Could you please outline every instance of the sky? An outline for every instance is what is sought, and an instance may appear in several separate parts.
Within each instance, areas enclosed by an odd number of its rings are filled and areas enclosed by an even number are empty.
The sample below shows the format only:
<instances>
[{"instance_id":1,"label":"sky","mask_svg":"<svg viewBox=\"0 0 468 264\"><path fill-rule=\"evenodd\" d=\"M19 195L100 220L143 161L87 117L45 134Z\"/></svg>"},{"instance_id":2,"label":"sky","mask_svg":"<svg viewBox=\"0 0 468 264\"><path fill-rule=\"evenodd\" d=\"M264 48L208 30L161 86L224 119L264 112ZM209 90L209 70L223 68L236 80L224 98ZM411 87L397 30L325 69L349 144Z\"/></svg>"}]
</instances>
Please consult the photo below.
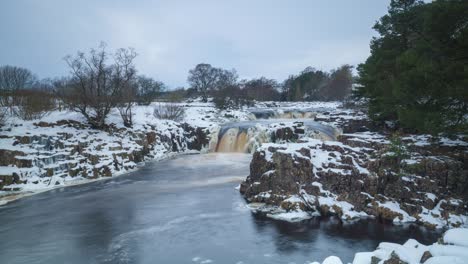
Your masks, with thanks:
<instances>
[{"instance_id":1,"label":"sky","mask_svg":"<svg viewBox=\"0 0 468 264\"><path fill-rule=\"evenodd\" d=\"M67 76L69 71L63 58L67 55L97 47L101 41L107 42L109 52L122 47L134 47L138 55L135 62L138 72L164 82L171 88L186 86L187 72L198 63L209 63L214 66L229 69L235 68L241 78L254 78L264 76L282 81L290 75L298 73L308 66L324 70L330 70L344 64L356 65L365 61L369 54L369 42L375 34L372 27L378 19L386 13L389 0L192 0L74 0L0 0L0 65L6 64L29 68L41 78Z\"/></svg>"}]
</instances>

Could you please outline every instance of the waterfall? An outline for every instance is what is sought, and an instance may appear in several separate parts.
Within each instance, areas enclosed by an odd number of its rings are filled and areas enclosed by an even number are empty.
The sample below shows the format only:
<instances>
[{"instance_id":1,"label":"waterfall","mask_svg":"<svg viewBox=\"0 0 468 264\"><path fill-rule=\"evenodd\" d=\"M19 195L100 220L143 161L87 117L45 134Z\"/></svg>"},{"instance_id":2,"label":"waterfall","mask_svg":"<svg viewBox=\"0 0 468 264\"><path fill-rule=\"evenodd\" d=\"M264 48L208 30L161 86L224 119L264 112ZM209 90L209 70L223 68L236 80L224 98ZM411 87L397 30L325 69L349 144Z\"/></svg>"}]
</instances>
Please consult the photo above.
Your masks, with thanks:
<instances>
[{"instance_id":1,"label":"waterfall","mask_svg":"<svg viewBox=\"0 0 468 264\"><path fill-rule=\"evenodd\" d=\"M209 149L216 152L232 152L253 153L262 143L273 142L289 141L303 137L308 137L323 140L336 140L337 136L342 133L338 129L314 121L316 114L322 112L329 110L324 108L260 108L251 108L247 110L251 113L252 120L228 123L221 126L219 130L213 131ZM282 129L289 129L289 134L294 134L294 138L285 138L275 133Z\"/></svg>"},{"instance_id":2,"label":"waterfall","mask_svg":"<svg viewBox=\"0 0 468 264\"><path fill-rule=\"evenodd\" d=\"M296 134L296 139L302 137L306 137L318 139L325 141L330 140L335 140L340 133L336 128L318 123L311 120L291 121L269 119L269 120L246 121L226 124L221 127L216 135L211 143L214 147L211 149L216 152L232 152L251 153L257 149L263 143L284 141L284 139L277 137L276 133L280 130L286 131L287 128L292 134Z\"/></svg>"}]
</instances>

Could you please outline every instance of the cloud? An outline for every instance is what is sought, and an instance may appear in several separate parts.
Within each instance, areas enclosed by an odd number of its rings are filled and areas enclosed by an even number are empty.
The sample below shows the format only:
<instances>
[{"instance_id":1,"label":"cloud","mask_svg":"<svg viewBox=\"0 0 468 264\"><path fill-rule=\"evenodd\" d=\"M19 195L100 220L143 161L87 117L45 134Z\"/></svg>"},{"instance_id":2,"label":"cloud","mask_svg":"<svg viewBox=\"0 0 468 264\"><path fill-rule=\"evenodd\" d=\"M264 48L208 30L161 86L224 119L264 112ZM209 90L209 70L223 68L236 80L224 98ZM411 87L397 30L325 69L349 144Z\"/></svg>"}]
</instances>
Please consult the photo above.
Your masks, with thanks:
<instances>
[{"instance_id":1,"label":"cloud","mask_svg":"<svg viewBox=\"0 0 468 264\"><path fill-rule=\"evenodd\" d=\"M198 63L205 62L220 67L237 69L240 76L248 78L262 76L282 80L290 74L296 73L308 65L329 70L345 63L355 64L364 60L369 52L368 44L373 33L371 27L376 19L386 12L386 3L382 1L364 0L358 5L353 1L342 0L316 1L299 0L295 1L264 0L252 1L245 0L227 1L203 0L196 1L166 0L153 1L145 0L134 1L112 0L93 1L86 0L69 3L57 0L25 0L8 2L0 13L0 29L6 36L0 51L0 62L28 67L43 77L65 74L67 70L61 60L64 55L97 46L101 40L107 42L110 48L133 47L138 51L137 67L141 73L160 79L173 87L185 85L188 70Z\"/></svg>"}]
</instances>

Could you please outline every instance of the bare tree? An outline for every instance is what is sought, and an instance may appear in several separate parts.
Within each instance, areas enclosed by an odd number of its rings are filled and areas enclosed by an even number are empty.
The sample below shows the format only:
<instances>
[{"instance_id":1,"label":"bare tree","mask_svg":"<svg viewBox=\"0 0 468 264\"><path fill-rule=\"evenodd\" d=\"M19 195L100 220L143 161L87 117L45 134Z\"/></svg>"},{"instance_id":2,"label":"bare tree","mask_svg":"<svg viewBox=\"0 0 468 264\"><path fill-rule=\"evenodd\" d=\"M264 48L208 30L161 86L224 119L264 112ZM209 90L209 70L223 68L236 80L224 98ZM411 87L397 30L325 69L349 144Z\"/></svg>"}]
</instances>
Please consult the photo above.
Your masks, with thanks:
<instances>
[{"instance_id":1,"label":"bare tree","mask_svg":"<svg viewBox=\"0 0 468 264\"><path fill-rule=\"evenodd\" d=\"M342 65L342 66L331 72L330 80L328 84L324 90L324 97L328 100L337 100L342 101L350 95L352 87L353 81L352 70L353 66L347 65Z\"/></svg>"},{"instance_id":2,"label":"bare tree","mask_svg":"<svg viewBox=\"0 0 468 264\"><path fill-rule=\"evenodd\" d=\"M0 67L0 106L8 107L12 113L13 111L12 107L18 102L15 102L15 92L19 90L30 89L36 81L37 79L34 75L30 70L24 68L7 65Z\"/></svg>"},{"instance_id":3,"label":"bare tree","mask_svg":"<svg viewBox=\"0 0 468 264\"><path fill-rule=\"evenodd\" d=\"M242 85L245 93L248 98L260 101L271 101L280 99L280 94L278 90L279 89L279 85L276 80L272 79L268 79L262 76L261 78L249 80L250 81L244 81Z\"/></svg>"},{"instance_id":4,"label":"bare tree","mask_svg":"<svg viewBox=\"0 0 468 264\"><path fill-rule=\"evenodd\" d=\"M102 42L98 49L91 49L88 55L79 51L76 56L67 56L65 59L71 71L71 76L65 90L62 94L64 101L68 104L71 109L80 113L84 116L90 125L96 128L103 128L105 125L105 120L112 108L118 106L124 121L125 125L131 125L131 109L134 98L130 95L135 80L136 72L133 61L136 56L136 52L132 49L120 49L112 56L105 50L106 45ZM113 61L109 64L109 57L113 57Z\"/></svg>"},{"instance_id":5,"label":"bare tree","mask_svg":"<svg viewBox=\"0 0 468 264\"><path fill-rule=\"evenodd\" d=\"M133 115L132 108L135 102L138 91L136 75L136 71L134 66L133 61L136 56L136 52L132 49L119 49L115 55L115 66L117 74L113 77L114 86L118 87L118 99L117 108L118 108L125 127L132 127L133 123Z\"/></svg>"},{"instance_id":6,"label":"bare tree","mask_svg":"<svg viewBox=\"0 0 468 264\"><path fill-rule=\"evenodd\" d=\"M226 88L231 87L237 86L239 77L236 70L235 69L227 70L219 68L218 73L215 90L221 90Z\"/></svg>"},{"instance_id":7,"label":"bare tree","mask_svg":"<svg viewBox=\"0 0 468 264\"><path fill-rule=\"evenodd\" d=\"M3 90L11 91L23 89L28 89L32 87L37 78L33 74L30 70L24 68L7 65L0 67L0 89Z\"/></svg>"},{"instance_id":8,"label":"bare tree","mask_svg":"<svg viewBox=\"0 0 468 264\"><path fill-rule=\"evenodd\" d=\"M142 76L138 76L138 101L139 103L144 105L148 105L158 97L165 90L165 86L163 82L157 81L152 78L141 75Z\"/></svg>"},{"instance_id":9,"label":"bare tree","mask_svg":"<svg viewBox=\"0 0 468 264\"><path fill-rule=\"evenodd\" d=\"M210 64L202 63L199 64L193 69L189 71L188 82L192 88L196 89L201 95L204 102L206 102L208 97L209 90L214 90L217 84L218 79L219 75L219 69L212 67Z\"/></svg>"}]
</instances>

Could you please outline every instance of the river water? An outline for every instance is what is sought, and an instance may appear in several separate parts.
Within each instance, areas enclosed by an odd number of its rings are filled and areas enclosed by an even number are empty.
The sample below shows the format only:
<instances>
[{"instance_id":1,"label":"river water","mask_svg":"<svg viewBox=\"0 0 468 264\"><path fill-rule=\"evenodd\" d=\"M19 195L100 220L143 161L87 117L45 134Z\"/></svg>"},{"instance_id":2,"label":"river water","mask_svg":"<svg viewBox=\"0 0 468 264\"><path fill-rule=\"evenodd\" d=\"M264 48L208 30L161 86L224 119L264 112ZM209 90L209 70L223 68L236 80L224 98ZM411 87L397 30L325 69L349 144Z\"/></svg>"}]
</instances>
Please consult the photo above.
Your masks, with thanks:
<instances>
[{"instance_id":1,"label":"river water","mask_svg":"<svg viewBox=\"0 0 468 264\"><path fill-rule=\"evenodd\" d=\"M415 238L422 242L431 243L435 241L438 234L425 231L413 226L404 227L380 224L373 221L363 221L353 224L343 224L333 218L313 219L300 223L285 223L254 215L247 209L241 196L235 188L248 174L251 156L247 154L232 154L215 153L198 155L186 155L164 161L148 163L137 171L108 180L82 185L57 189L22 199L0 207L0 263L10 264L21 263L152 263L304 263L315 260L322 261L326 256L333 255L341 257L343 261L351 262L356 251L373 251L380 241L403 242L410 238Z\"/></svg>"}]
</instances>

